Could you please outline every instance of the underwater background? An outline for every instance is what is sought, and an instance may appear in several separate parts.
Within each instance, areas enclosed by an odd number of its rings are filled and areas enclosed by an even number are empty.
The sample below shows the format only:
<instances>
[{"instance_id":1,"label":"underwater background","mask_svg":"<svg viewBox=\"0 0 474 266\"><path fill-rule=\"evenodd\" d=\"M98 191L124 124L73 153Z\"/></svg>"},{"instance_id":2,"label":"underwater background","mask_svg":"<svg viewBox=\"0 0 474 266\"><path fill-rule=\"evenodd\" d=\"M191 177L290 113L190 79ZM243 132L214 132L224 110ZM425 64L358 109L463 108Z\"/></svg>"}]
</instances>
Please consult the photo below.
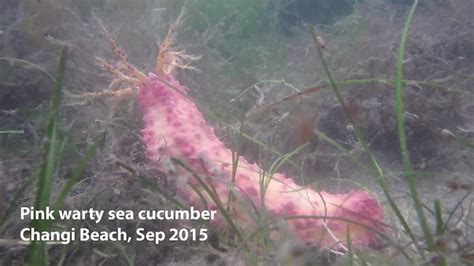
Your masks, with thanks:
<instances>
[{"instance_id":1,"label":"underwater background","mask_svg":"<svg viewBox=\"0 0 474 266\"><path fill-rule=\"evenodd\" d=\"M262 264L299 265L470 265L474 259L473 237L474 133L474 0L418 0L415 9L411 0L85 0L0 0L0 265L24 265L33 245L19 241L19 231L30 223L19 219L19 206L31 206L40 200L41 182L46 180L49 191L42 199L65 209L174 209L177 187L150 163L140 136L143 123L135 94L96 96L113 87L111 76L97 64L97 57L114 61L103 26L126 54L130 63L144 73L153 72L159 46L171 24L183 10L183 17L176 33L176 47L200 59L192 62L193 69L178 70L175 76L189 89L188 94L227 146L268 171L281 161L280 171L295 177L295 183L334 193L346 193L355 189L369 190L384 208L386 227L377 246L339 252L327 247L307 246L292 238L273 241L263 234L243 242L212 227L209 242L182 242L148 243L75 242L68 245L44 245L49 263L63 265L206 265ZM46 226L59 230L75 226L104 230L120 227L132 230L138 226L159 230L176 226L173 221L108 221L100 224L65 222L52 223ZM406 151L401 144L400 117L405 131ZM409 31L404 31L411 10L415 10ZM400 59L401 40L405 32L407 37ZM199 223L184 222L179 226L196 227ZM310 33L312 25L318 34L317 42ZM403 65L402 77L396 74L397 65ZM61 58L65 59L65 68L59 67ZM401 89L404 97L396 99Z\"/></svg>"}]
</instances>

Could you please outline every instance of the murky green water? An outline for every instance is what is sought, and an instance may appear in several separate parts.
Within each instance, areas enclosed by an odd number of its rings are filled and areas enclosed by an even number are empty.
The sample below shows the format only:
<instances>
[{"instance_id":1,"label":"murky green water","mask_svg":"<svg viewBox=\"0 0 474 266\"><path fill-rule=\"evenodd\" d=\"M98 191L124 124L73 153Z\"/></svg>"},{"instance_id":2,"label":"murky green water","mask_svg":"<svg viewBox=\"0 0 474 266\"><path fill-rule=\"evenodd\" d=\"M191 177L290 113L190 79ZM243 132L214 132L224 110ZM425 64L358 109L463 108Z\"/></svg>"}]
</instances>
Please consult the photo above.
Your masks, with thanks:
<instances>
[{"instance_id":1,"label":"murky green water","mask_svg":"<svg viewBox=\"0 0 474 266\"><path fill-rule=\"evenodd\" d=\"M409 29L401 66L402 109L396 102L396 70L402 32L413 1L389 0L227 0L143 0L137 1L115 0L1 0L0 9L0 264L20 265L35 256L34 245L21 241L21 230L28 227L69 232L71 228L109 231L118 228L131 232L140 227L154 232L177 228L196 229L187 233L199 239L207 228L205 241L132 241L128 243L109 241L73 241L68 246L50 242L45 248L51 264L128 264L281 264L285 265L362 263L364 256L374 265L381 261L401 265L411 261L456 265L472 261L472 177L473 169L474 93L472 85L474 77L474 3L470 0L420 1ZM235 158L242 156L269 173L278 165L278 171L293 177L300 186L336 193L346 193L358 189L370 191L385 210L384 228L372 247L352 250L347 240L333 239L337 244L316 248L317 243L306 244L284 229L284 219L255 207L247 208L258 229L248 230L243 220L229 211L244 236L241 240L235 230L227 234L218 227L204 223L184 221L140 221L136 219L105 219L100 224L84 219L56 221L44 224L20 218L20 207L49 205L72 210L109 210L176 209L187 201L179 193L185 178L173 180L157 164L161 158L150 158L142 141L143 114L137 101L137 84L121 76L135 77L125 62L141 73L155 72L159 46L164 40L172 23L182 11L183 17L175 30L173 51L190 55L196 60L170 62L188 66L171 74L188 89L188 100L194 103ZM403 122L409 161L432 236L431 244L415 211L400 148L400 117ZM380 183L381 174L408 225L422 243L417 247L410 245L410 235L390 207ZM325 63L340 95L338 100L323 63ZM232 210L232 195L225 199L224 209ZM58 66L65 46L65 69ZM269 229L262 225L270 221L275 222ZM237 161L235 167L234 180L239 172ZM310 27L315 29L316 39L312 38ZM116 57L118 47L125 53ZM319 56L316 45L321 49L323 59ZM281 232L276 238L271 229Z\"/></svg>"}]
</instances>

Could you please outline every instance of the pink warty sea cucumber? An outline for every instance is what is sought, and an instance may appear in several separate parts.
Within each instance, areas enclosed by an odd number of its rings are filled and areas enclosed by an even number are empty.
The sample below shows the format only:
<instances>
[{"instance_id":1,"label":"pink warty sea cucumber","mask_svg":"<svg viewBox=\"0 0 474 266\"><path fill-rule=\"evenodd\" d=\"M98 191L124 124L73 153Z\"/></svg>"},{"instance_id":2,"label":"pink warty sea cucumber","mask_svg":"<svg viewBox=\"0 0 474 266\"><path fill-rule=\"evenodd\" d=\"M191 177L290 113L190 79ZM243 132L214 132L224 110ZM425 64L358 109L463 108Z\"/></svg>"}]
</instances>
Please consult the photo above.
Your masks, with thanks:
<instances>
[{"instance_id":1,"label":"pink warty sea cucumber","mask_svg":"<svg viewBox=\"0 0 474 266\"><path fill-rule=\"evenodd\" d=\"M161 44L157 59L155 72L145 75L129 63L125 54L116 44L104 27L104 31L111 44L111 49L121 61L116 67L99 58L99 64L107 71L115 75L117 81L139 87L139 103L143 116L142 140L146 147L147 155L158 169L166 173L166 178L177 183L180 196L190 205L200 209L219 209L215 199L226 208L241 231L250 234L259 227L257 211L265 210L266 217L278 221L286 221L286 230L309 245L322 245L339 249L335 243L345 244L349 233L353 246L370 246L376 239L374 230L382 230L383 211L377 201L365 191L355 191L345 194L331 194L296 185L293 179L277 173L269 177L262 176L262 171L256 164L252 164L242 157L233 160L232 153L216 135L194 103L186 94L186 89L175 78L172 73L174 68L191 68L182 61L193 58L181 52L172 51L171 46L180 15ZM225 231L228 226L221 213L213 223ZM118 91L98 93L98 95L121 95L131 92L131 88ZM171 158L178 159L192 169L193 173L172 163ZM208 187L212 187L213 199L202 184L193 174L199 175ZM233 175L233 161L238 161L237 172ZM266 182L265 190L260 188ZM272 236L279 236L277 231Z\"/></svg>"}]
</instances>

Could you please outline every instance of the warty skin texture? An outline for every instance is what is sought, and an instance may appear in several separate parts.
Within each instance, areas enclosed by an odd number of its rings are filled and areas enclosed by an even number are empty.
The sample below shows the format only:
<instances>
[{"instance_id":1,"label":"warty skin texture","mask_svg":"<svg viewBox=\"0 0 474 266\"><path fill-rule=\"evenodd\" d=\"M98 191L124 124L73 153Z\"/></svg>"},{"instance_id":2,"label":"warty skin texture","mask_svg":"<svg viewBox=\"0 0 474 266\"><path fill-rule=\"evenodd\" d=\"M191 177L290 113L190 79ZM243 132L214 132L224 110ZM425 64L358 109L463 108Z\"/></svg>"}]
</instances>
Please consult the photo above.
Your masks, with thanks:
<instances>
[{"instance_id":1,"label":"warty skin texture","mask_svg":"<svg viewBox=\"0 0 474 266\"><path fill-rule=\"evenodd\" d=\"M144 127L142 131L142 139L146 147L147 155L159 169L165 173L167 178L176 182L180 196L190 205L198 208L216 210L217 206L190 172L171 163L170 158L177 158L186 164L209 185L213 187L223 205L230 206L230 212L237 225L250 235L258 226L255 221L256 211L265 208L267 216L276 220L285 220L290 233L296 236L308 245L315 245L331 246L338 241L345 245L347 238L347 230L349 230L353 246L369 246L375 242L375 234L366 228L382 230L383 211L377 201L365 191L355 191L345 194L330 194L299 186L291 179L280 173L273 174L263 197L260 190L262 174L258 165L249 163L243 156L238 159L238 166L234 182L232 182L232 153L216 135L194 103L186 95L186 89L170 74L157 76L151 73L139 84L139 103L143 116ZM225 231L227 226L221 214L213 223ZM206 199L207 207L193 188L200 191ZM284 219L292 216L315 216L306 218ZM233 201L228 203L230 187L233 194ZM347 221L349 220L365 226L361 226ZM274 236L280 234L275 231Z\"/></svg>"}]
</instances>

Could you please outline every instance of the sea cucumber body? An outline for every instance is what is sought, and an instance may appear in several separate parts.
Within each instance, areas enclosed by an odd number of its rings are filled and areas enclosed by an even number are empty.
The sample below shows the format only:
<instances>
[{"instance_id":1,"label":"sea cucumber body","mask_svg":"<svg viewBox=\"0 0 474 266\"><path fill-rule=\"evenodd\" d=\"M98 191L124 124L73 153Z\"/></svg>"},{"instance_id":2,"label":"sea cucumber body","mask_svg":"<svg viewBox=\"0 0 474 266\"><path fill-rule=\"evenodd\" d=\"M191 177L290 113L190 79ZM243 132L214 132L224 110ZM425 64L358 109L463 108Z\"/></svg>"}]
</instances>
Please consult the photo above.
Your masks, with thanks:
<instances>
[{"instance_id":1,"label":"sea cucumber body","mask_svg":"<svg viewBox=\"0 0 474 266\"><path fill-rule=\"evenodd\" d=\"M367 246L374 242L374 234L367 227L380 231L383 212L376 200L365 191L356 191L346 194L331 194L302 187L294 183L293 179L281 174L274 174L264 194L263 204L260 189L261 171L258 165L249 163L244 157L239 157L237 173L232 183L232 153L216 135L194 103L186 95L185 88L171 75L159 77L150 73L144 83L140 86L139 101L143 115L144 128L142 132L142 139L146 147L147 155L168 178L176 180L180 196L189 204L198 208L218 209L216 205L189 172L173 165L166 159L171 157L179 159L191 167L195 173L207 180L208 185L212 185L223 204L230 207L233 218L239 226L251 232L255 229L256 212L264 207L268 216L276 219L294 216L310 216L329 217L325 219L305 218L286 219L289 231L306 243L328 245L339 240L345 244L346 232L349 228L353 246ZM217 226L225 230L227 226L221 216L214 221ZM229 203L229 188L231 188L235 200ZM196 190L204 196L207 206ZM351 223L347 220L352 220L364 226ZM161 80L171 84L175 89L165 84Z\"/></svg>"}]
</instances>

